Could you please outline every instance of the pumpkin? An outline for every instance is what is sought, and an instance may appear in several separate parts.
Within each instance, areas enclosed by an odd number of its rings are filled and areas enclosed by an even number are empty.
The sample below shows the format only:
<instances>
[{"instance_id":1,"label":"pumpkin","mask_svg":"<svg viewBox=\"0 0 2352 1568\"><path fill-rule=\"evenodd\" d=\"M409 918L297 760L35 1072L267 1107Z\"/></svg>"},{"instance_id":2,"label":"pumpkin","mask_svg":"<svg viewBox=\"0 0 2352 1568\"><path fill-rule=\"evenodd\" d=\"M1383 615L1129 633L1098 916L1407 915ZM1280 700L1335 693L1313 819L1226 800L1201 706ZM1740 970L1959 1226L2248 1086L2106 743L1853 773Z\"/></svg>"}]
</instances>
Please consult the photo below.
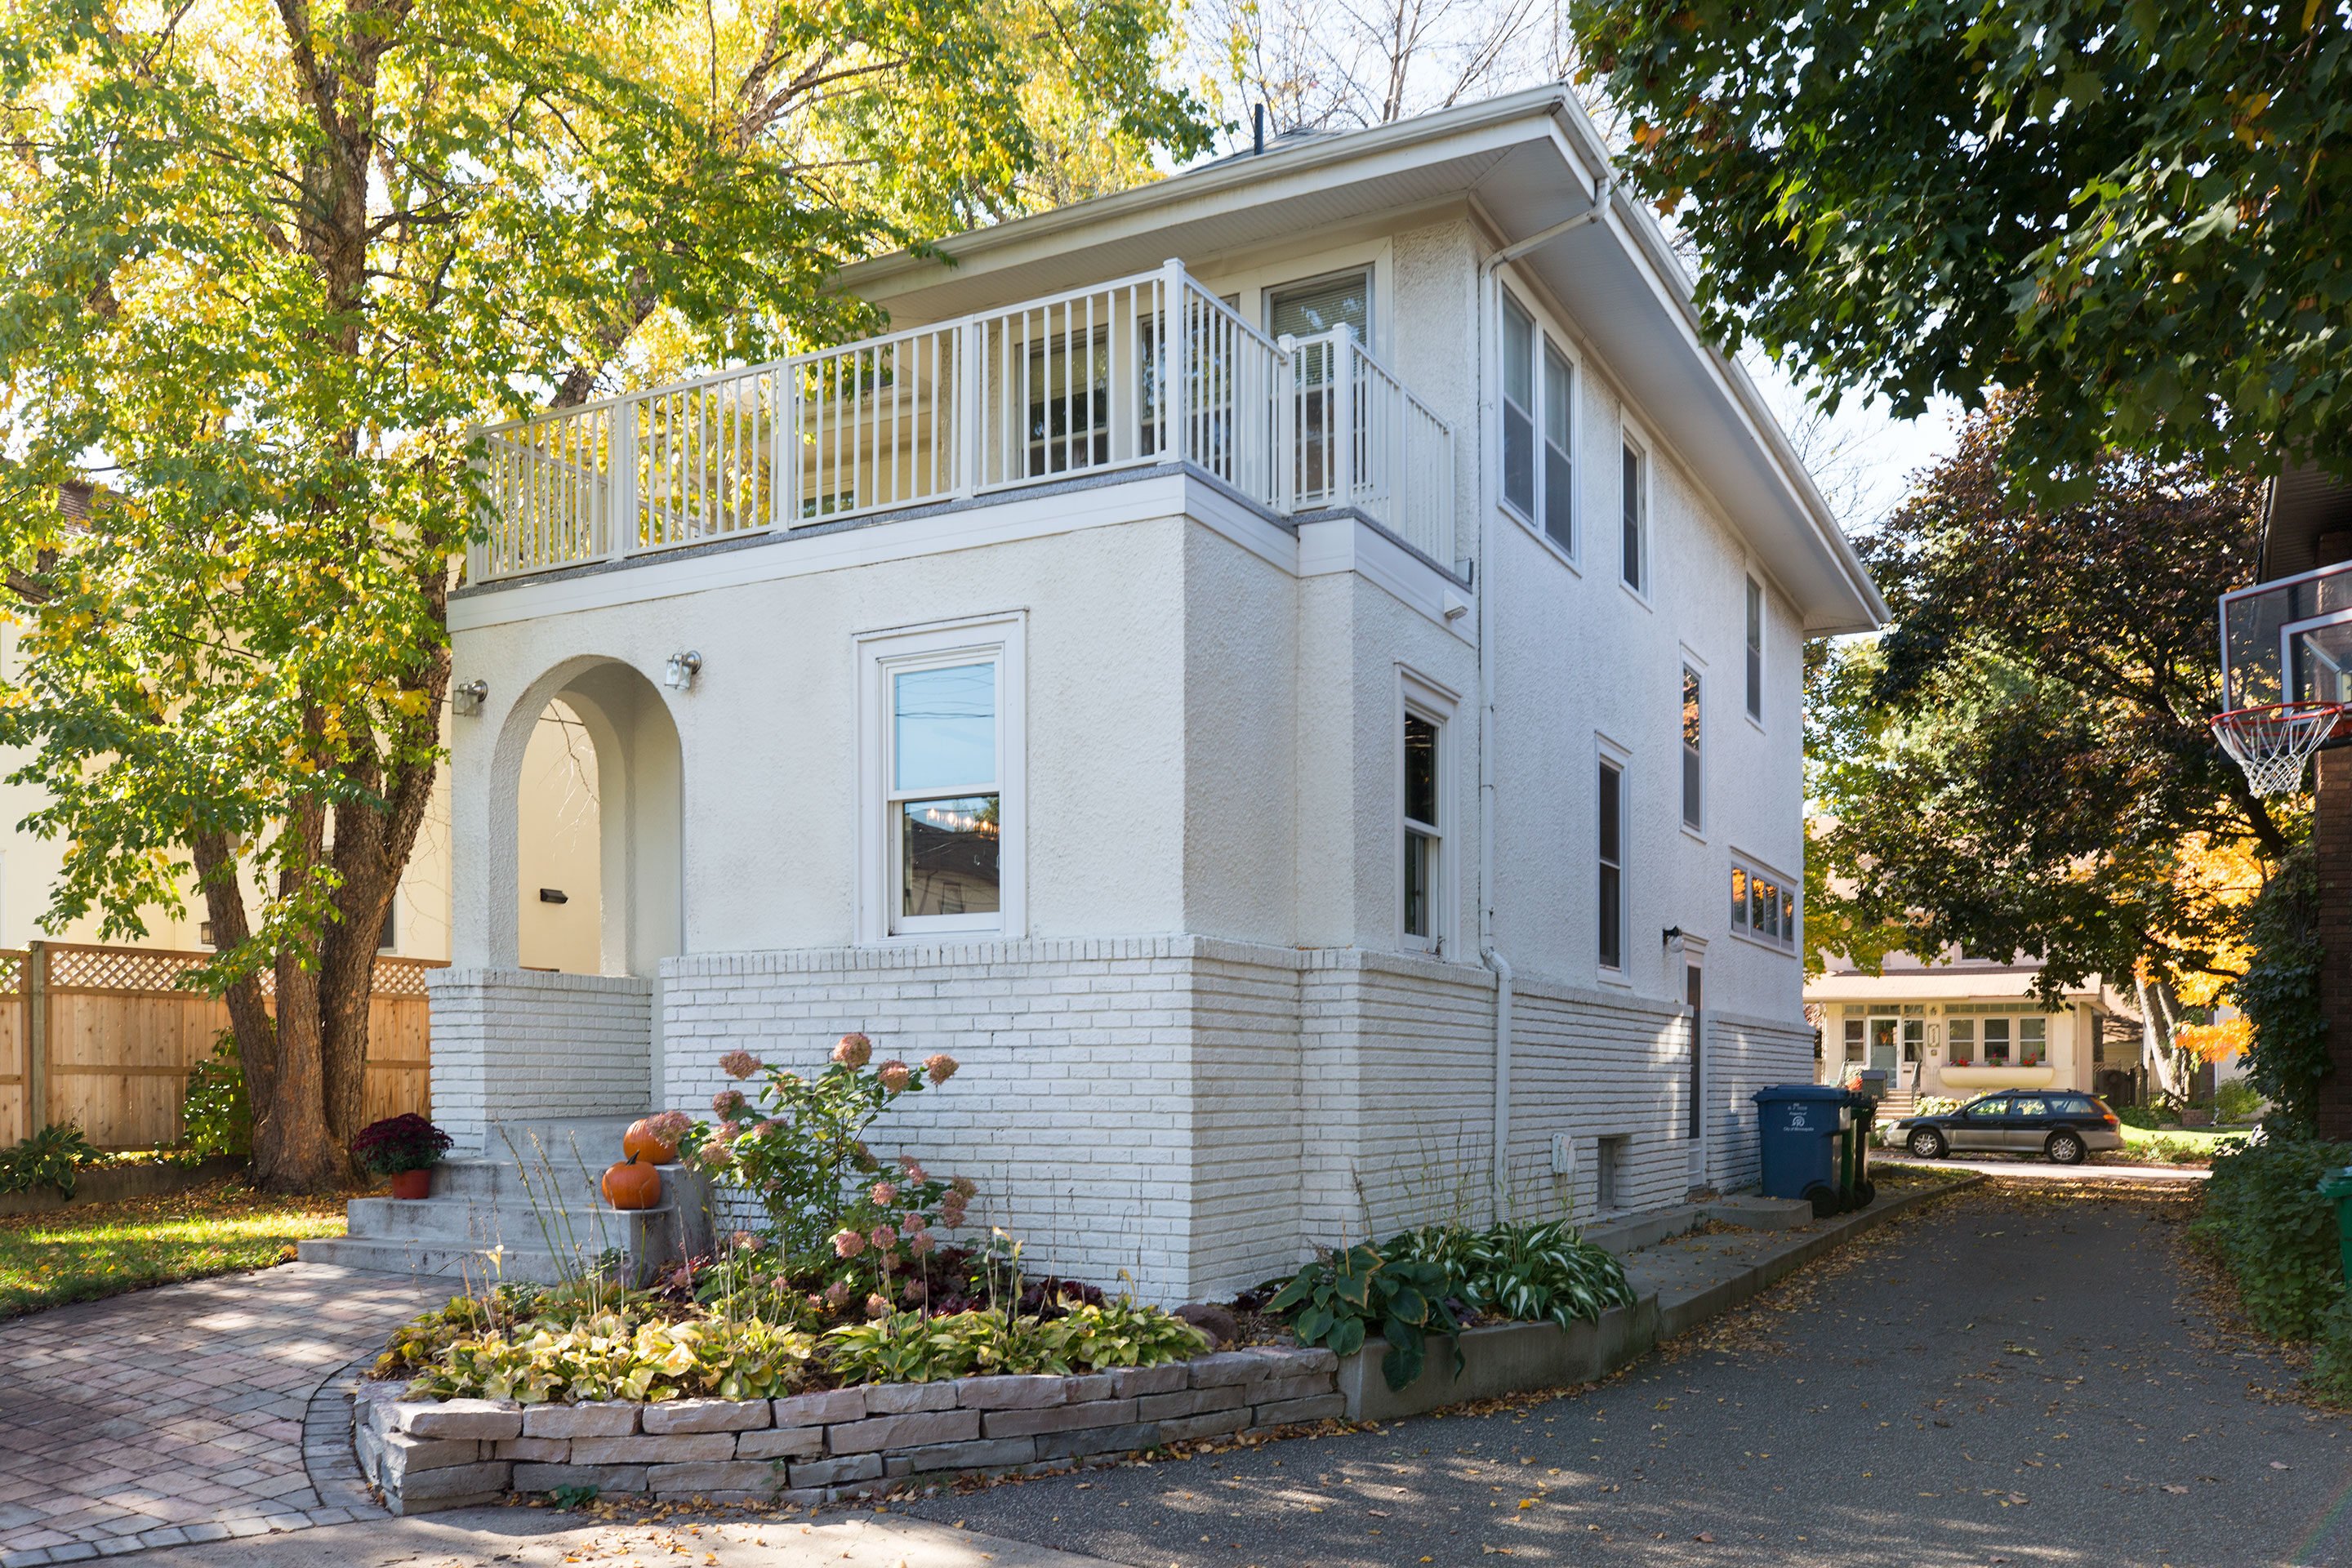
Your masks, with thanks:
<instances>
[{"instance_id":1,"label":"pumpkin","mask_svg":"<svg viewBox=\"0 0 2352 1568\"><path fill-rule=\"evenodd\" d=\"M603 1176L602 1190L605 1198L614 1208L622 1210L646 1210L658 1206L662 1198L662 1182L658 1168L632 1157L609 1167Z\"/></svg>"},{"instance_id":2,"label":"pumpkin","mask_svg":"<svg viewBox=\"0 0 2352 1568\"><path fill-rule=\"evenodd\" d=\"M623 1141L623 1152L625 1159L641 1161L647 1165L657 1166L675 1163L678 1156L676 1140L666 1140L650 1130L651 1118L638 1120L627 1129Z\"/></svg>"}]
</instances>

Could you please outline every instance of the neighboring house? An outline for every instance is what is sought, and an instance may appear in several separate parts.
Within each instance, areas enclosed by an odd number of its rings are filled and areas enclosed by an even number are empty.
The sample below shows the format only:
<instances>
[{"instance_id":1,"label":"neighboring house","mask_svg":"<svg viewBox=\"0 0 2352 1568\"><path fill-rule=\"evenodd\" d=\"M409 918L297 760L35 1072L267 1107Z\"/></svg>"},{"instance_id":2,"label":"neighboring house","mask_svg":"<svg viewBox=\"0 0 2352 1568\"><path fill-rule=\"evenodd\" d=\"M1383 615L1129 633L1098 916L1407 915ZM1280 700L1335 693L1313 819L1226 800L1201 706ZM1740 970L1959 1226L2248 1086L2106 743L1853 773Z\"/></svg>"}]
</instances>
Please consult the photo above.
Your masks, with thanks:
<instances>
[{"instance_id":1,"label":"neighboring house","mask_svg":"<svg viewBox=\"0 0 2352 1568\"><path fill-rule=\"evenodd\" d=\"M1803 995L1821 1025L1820 1082L1845 1082L1865 1067L1887 1071L1888 1094L1881 1120L1907 1111L1917 1098L1941 1097L1964 1100L1998 1089L2067 1088L2100 1094L2119 1104L2140 1100L2140 1022L2127 999L2098 977L2065 991L2062 1006L2051 1007L2032 995L2039 965L1953 955L1928 964L1898 952L1889 954L1878 975L1862 973L1834 955L1826 958L1826 972L1806 983Z\"/></svg>"},{"instance_id":2,"label":"neighboring house","mask_svg":"<svg viewBox=\"0 0 2352 1568\"><path fill-rule=\"evenodd\" d=\"M842 283L889 312L887 336L492 431L487 463L499 510L451 611L461 715L453 721L454 960L434 986L435 1114L472 1151L498 1151L504 1130L708 1104L730 1049L811 1068L845 1029L908 1059L948 1049L964 1071L882 1124L932 1164L982 1182L982 1211L1053 1264L1171 1300L1233 1289L1293 1266L1307 1248L1495 1201L1541 1215L1645 1208L1754 1181L1753 1089L1812 1075L1801 984L1802 641L1877 625L1884 606L1748 378L1698 336L1687 283L1648 211L1616 190L1599 135L1566 91L1549 89L1346 135L1296 138L1130 191L856 267ZM538 900L531 753L554 715L593 749L596 896ZM547 908L593 918L600 975L543 973Z\"/></svg>"}]
</instances>

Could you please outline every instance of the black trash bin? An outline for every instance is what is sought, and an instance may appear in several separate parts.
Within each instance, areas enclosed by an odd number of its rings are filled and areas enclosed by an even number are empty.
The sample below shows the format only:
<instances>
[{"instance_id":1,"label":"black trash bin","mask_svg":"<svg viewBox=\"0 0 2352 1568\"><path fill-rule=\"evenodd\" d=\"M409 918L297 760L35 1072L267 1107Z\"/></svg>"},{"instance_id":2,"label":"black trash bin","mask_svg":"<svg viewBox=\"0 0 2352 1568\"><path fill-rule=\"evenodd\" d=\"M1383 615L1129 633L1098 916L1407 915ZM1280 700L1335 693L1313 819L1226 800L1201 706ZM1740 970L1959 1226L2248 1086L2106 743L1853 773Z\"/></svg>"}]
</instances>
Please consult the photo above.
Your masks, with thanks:
<instances>
[{"instance_id":1,"label":"black trash bin","mask_svg":"<svg viewBox=\"0 0 2352 1568\"><path fill-rule=\"evenodd\" d=\"M1843 1205L1845 1144L1854 1124L1850 1092L1833 1085L1800 1084L1768 1087L1751 1096L1759 1110L1763 1195L1811 1202L1817 1217L1829 1217Z\"/></svg>"}]
</instances>

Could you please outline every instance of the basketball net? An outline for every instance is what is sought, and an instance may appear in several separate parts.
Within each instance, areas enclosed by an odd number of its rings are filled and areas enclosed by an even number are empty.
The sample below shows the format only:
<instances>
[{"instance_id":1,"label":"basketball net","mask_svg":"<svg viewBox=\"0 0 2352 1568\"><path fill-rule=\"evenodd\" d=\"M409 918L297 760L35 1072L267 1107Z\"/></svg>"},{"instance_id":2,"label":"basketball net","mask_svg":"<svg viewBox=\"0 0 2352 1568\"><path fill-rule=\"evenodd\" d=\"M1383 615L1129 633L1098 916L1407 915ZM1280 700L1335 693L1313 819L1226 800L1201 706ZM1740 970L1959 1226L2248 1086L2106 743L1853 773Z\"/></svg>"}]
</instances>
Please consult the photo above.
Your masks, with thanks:
<instances>
[{"instance_id":1,"label":"basketball net","mask_svg":"<svg viewBox=\"0 0 2352 1568\"><path fill-rule=\"evenodd\" d=\"M2299 788L2306 761L2333 735L2342 707L2333 702L2298 701L2243 709L2220 714L2210 722L2221 746L2243 768L2253 793L2261 797L2290 793Z\"/></svg>"}]
</instances>

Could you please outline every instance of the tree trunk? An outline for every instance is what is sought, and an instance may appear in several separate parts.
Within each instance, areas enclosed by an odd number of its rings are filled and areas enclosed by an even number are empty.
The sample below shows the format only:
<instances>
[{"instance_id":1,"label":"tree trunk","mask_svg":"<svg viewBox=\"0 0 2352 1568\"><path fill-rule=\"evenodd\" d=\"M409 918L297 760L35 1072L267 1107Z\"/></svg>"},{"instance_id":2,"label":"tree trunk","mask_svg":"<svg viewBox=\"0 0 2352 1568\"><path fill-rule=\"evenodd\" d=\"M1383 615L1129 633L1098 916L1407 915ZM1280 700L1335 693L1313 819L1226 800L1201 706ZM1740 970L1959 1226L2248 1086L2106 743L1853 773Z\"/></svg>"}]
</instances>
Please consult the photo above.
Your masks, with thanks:
<instances>
[{"instance_id":1,"label":"tree trunk","mask_svg":"<svg viewBox=\"0 0 2352 1568\"><path fill-rule=\"evenodd\" d=\"M2136 980L2137 1002L2142 1018L2143 1062L2164 1096L2177 1102L2185 1102L2173 1042L2171 1014L2164 1002L2162 984L2151 985L2144 977Z\"/></svg>"}]
</instances>

